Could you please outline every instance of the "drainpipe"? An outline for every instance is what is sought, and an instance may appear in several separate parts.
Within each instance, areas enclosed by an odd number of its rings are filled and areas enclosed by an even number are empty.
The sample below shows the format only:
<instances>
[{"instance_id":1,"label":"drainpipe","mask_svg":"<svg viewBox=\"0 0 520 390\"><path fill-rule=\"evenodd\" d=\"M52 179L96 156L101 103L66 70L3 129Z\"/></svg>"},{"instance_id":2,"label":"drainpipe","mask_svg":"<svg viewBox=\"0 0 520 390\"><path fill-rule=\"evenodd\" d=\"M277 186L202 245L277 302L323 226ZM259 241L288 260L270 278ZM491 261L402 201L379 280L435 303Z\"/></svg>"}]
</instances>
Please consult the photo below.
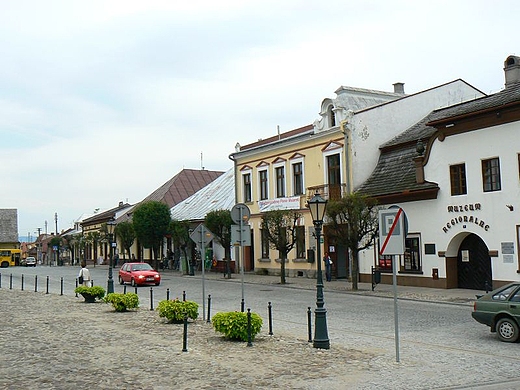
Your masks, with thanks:
<instances>
[{"instance_id":1,"label":"drainpipe","mask_svg":"<svg viewBox=\"0 0 520 390\"><path fill-rule=\"evenodd\" d=\"M341 131L344 135L345 139L345 157L346 181L346 190L347 194L353 193L353 169L352 158L351 131L350 126L347 126L349 119L345 119L340 122L340 127ZM352 113L349 109L347 116L352 118Z\"/></svg>"}]
</instances>

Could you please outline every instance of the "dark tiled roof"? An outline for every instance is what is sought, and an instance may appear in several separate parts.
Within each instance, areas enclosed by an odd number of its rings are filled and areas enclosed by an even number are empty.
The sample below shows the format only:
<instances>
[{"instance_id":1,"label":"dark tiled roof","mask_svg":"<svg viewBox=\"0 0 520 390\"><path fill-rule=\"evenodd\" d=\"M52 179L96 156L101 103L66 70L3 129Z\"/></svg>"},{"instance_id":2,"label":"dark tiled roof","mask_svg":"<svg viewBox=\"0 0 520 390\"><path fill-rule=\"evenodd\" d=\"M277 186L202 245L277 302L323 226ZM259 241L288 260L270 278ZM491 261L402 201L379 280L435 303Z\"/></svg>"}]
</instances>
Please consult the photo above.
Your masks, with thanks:
<instances>
[{"instance_id":1,"label":"dark tiled roof","mask_svg":"<svg viewBox=\"0 0 520 390\"><path fill-rule=\"evenodd\" d=\"M122 202L116 207L111 209L94 215L81 221L81 225L85 226L93 224L100 222L104 222L109 220L114 217L117 211L127 208L129 208L131 205L127 203L122 203Z\"/></svg>"},{"instance_id":2,"label":"dark tiled roof","mask_svg":"<svg viewBox=\"0 0 520 390\"><path fill-rule=\"evenodd\" d=\"M284 140L300 135L305 134L309 132L314 130L314 125L308 125L303 127L285 132L275 136L260 140L256 142L245 145L240 147L240 152L266 145L283 140Z\"/></svg>"},{"instance_id":3,"label":"dark tiled roof","mask_svg":"<svg viewBox=\"0 0 520 390\"><path fill-rule=\"evenodd\" d=\"M225 172L219 171L200 170L190 169L184 169L168 181L145 198L143 201L157 201L165 203L170 208L189 197L199 190L204 187L223 174Z\"/></svg>"},{"instance_id":4,"label":"dark tiled roof","mask_svg":"<svg viewBox=\"0 0 520 390\"><path fill-rule=\"evenodd\" d=\"M403 144L398 147L385 149L381 152L378 163L371 175L357 190L361 193L375 197L385 195L426 190L438 188L438 184L427 182L419 185L416 181L416 174L414 161L414 157L417 156L416 147L416 142Z\"/></svg>"},{"instance_id":5,"label":"dark tiled roof","mask_svg":"<svg viewBox=\"0 0 520 390\"><path fill-rule=\"evenodd\" d=\"M0 243L14 243L18 242L18 228L17 209L0 209Z\"/></svg>"},{"instance_id":6,"label":"dark tiled roof","mask_svg":"<svg viewBox=\"0 0 520 390\"><path fill-rule=\"evenodd\" d=\"M432 115L431 122L439 121L444 119L467 115L473 113L490 109L494 109L513 104L520 104L520 82L509 86L501 91L494 94L446 108L435 110Z\"/></svg>"}]
</instances>

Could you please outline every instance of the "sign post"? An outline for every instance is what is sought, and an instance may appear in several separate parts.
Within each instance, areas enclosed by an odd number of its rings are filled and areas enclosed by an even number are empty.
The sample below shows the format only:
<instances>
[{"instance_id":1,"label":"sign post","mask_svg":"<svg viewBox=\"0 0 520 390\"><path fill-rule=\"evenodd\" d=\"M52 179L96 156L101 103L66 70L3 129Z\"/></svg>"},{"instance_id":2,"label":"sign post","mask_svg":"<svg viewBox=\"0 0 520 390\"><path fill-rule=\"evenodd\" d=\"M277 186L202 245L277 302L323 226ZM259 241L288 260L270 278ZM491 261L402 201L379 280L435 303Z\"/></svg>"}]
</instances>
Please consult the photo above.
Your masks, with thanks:
<instances>
[{"instance_id":1,"label":"sign post","mask_svg":"<svg viewBox=\"0 0 520 390\"><path fill-rule=\"evenodd\" d=\"M203 320L205 320L205 315L206 311L205 306L205 249L208 244L212 241L214 237L213 233L202 224L199 224L195 230L190 234L190 238L194 241L200 250L202 275L202 291L203 313Z\"/></svg>"},{"instance_id":2,"label":"sign post","mask_svg":"<svg viewBox=\"0 0 520 390\"><path fill-rule=\"evenodd\" d=\"M240 254L240 263L242 298L242 302L245 302L244 285L244 246L251 245L250 240L250 234L248 222L250 217L250 210L246 204L239 203L232 207L231 216L233 220L238 226L238 241L240 245L241 249ZM245 226L247 226L247 234L245 231Z\"/></svg>"},{"instance_id":3,"label":"sign post","mask_svg":"<svg viewBox=\"0 0 520 390\"><path fill-rule=\"evenodd\" d=\"M393 255L392 264L393 281L394 303L394 320L395 336L396 362L400 362L399 349L399 329L398 312L397 289L397 271L396 256L405 254L405 239L407 232L407 225L406 216L402 208L398 207L392 207L388 209L379 211L379 239L381 247L380 252L381 255Z\"/></svg>"}]
</instances>

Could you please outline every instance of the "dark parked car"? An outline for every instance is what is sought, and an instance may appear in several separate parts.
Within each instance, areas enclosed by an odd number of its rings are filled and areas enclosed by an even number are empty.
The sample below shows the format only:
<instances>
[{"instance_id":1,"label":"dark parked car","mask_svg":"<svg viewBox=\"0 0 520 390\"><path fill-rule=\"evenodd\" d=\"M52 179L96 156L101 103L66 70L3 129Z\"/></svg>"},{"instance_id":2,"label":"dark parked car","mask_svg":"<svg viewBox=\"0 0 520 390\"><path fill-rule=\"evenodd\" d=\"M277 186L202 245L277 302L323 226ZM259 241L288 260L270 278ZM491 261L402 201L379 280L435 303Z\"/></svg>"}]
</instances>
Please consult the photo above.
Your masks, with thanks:
<instances>
[{"instance_id":1,"label":"dark parked car","mask_svg":"<svg viewBox=\"0 0 520 390\"><path fill-rule=\"evenodd\" d=\"M478 322L490 327L492 332L496 332L499 339L505 342L515 342L519 340L520 306L520 282L516 282L504 286L478 298L475 302L472 317Z\"/></svg>"},{"instance_id":2,"label":"dark parked car","mask_svg":"<svg viewBox=\"0 0 520 390\"><path fill-rule=\"evenodd\" d=\"M148 284L154 284L158 286L160 284L161 278L160 274L155 270L147 263L141 262L137 263L126 263L120 268L119 273L119 284L129 283L133 286L143 285Z\"/></svg>"}]
</instances>

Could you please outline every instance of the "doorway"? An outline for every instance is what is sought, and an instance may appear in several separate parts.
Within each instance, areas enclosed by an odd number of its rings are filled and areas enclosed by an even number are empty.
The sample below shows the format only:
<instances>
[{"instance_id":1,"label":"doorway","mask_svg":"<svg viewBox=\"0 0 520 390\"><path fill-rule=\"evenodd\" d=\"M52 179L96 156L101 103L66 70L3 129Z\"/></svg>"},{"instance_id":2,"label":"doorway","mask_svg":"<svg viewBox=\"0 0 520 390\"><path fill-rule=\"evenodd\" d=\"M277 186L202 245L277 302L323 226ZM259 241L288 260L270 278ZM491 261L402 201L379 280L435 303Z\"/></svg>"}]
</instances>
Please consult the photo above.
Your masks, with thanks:
<instances>
[{"instance_id":1,"label":"doorway","mask_svg":"<svg viewBox=\"0 0 520 390\"><path fill-rule=\"evenodd\" d=\"M488 247L480 237L474 234L469 234L460 244L457 257L457 268L458 288L480 290L484 290L487 282L491 287L492 283L492 273L491 260Z\"/></svg>"}]
</instances>

